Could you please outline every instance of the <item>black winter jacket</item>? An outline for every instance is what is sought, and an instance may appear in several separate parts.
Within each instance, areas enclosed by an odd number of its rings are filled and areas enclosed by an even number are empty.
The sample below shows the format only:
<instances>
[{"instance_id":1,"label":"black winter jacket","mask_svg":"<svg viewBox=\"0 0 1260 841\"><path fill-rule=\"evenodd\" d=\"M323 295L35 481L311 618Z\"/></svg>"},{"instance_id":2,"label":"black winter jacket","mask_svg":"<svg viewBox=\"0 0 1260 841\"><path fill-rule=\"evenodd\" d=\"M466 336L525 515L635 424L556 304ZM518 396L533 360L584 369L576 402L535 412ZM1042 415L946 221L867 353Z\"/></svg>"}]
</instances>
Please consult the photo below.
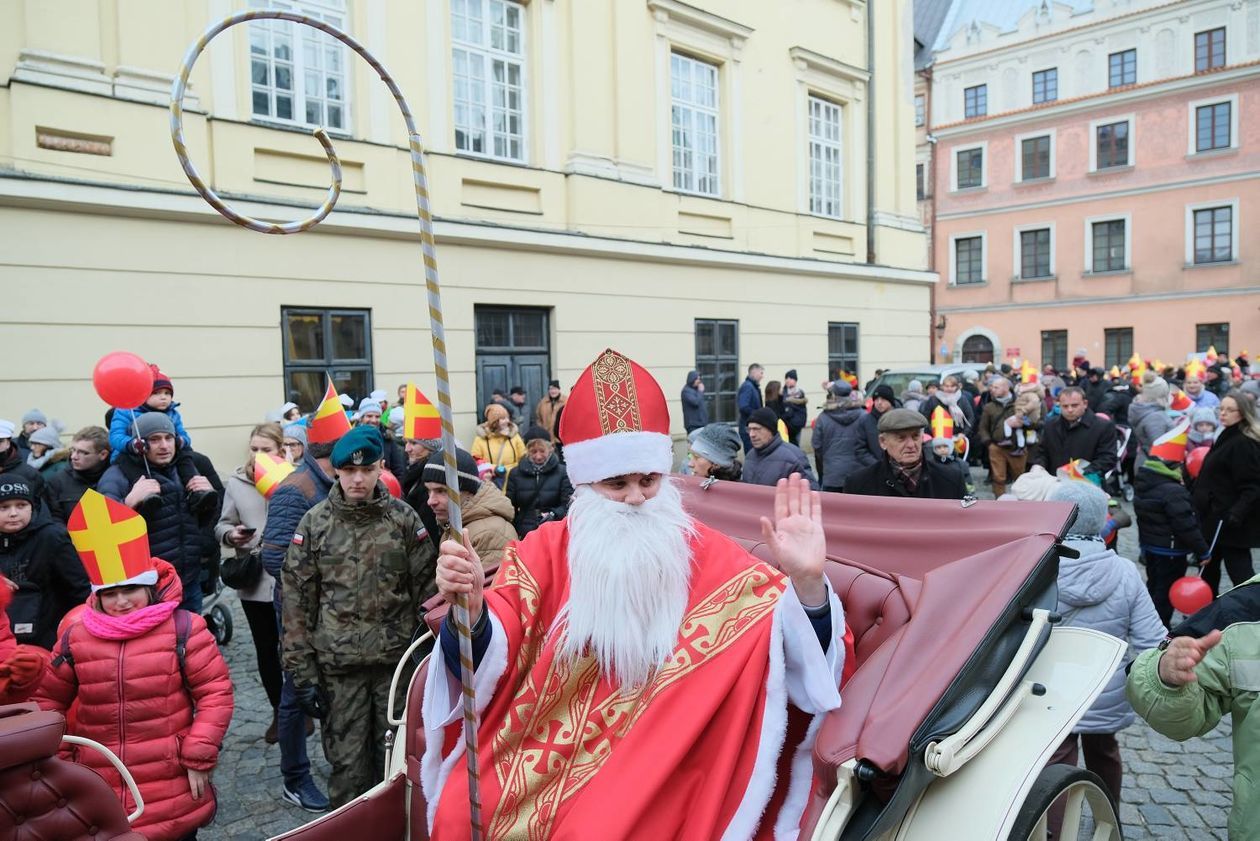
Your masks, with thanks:
<instances>
[{"instance_id":1,"label":"black winter jacket","mask_svg":"<svg viewBox=\"0 0 1260 841\"><path fill-rule=\"evenodd\" d=\"M1165 472L1172 469L1148 462L1137 469L1134 481L1134 499L1133 504L1138 526L1140 547L1182 554L1191 553L1200 558L1206 556L1209 548L1198 522L1189 491L1183 484Z\"/></svg>"},{"instance_id":2,"label":"black winter jacket","mask_svg":"<svg viewBox=\"0 0 1260 841\"><path fill-rule=\"evenodd\" d=\"M521 538L545 522L562 519L566 514L574 490L565 470L553 452L541 467L528 458L520 462L508 477L505 492L516 510L513 524Z\"/></svg>"},{"instance_id":3,"label":"black winter jacket","mask_svg":"<svg viewBox=\"0 0 1260 841\"><path fill-rule=\"evenodd\" d=\"M19 586L7 613L18 643L32 644L51 650L56 640L57 625L69 610L85 601L90 591L88 578L64 525L54 520L40 501L34 504L32 520L23 530L11 535L0 535L0 573Z\"/></svg>"},{"instance_id":4,"label":"black winter jacket","mask_svg":"<svg viewBox=\"0 0 1260 841\"><path fill-rule=\"evenodd\" d=\"M1114 423L1123 426L1130 426L1128 415L1130 406L1133 401L1134 393L1126 383L1119 386L1113 386L1107 390L1100 402L1100 407L1097 411L1109 416Z\"/></svg>"},{"instance_id":5,"label":"black winter jacket","mask_svg":"<svg viewBox=\"0 0 1260 841\"><path fill-rule=\"evenodd\" d=\"M318 461L311 456L308 448L300 467L282 481L276 489L268 503L267 518L261 545L261 557L265 568L276 580L276 603L280 601L281 571L288 548L305 513L327 497L335 479L325 475Z\"/></svg>"},{"instance_id":6,"label":"black winter jacket","mask_svg":"<svg viewBox=\"0 0 1260 841\"><path fill-rule=\"evenodd\" d=\"M1090 462L1088 470L1103 475L1115 467L1118 461L1116 428L1111 421L1097 417L1094 412L1086 410L1080 421L1074 427L1069 427L1062 417L1057 415L1047 420L1043 428L1040 445L1036 453L1036 463L1040 464L1052 475L1063 465L1074 459L1085 459Z\"/></svg>"},{"instance_id":7,"label":"black winter jacket","mask_svg":"<svg viewBox=\"0 0 1260 841\"><path fill-rule=\"evenodd\" d=\"M420 517L425 527L427 535L435 549L440 547L441 530L434 514L427 501L428 491L423 480L424 459L413 464L409 464L398 477L403 493L402 498Z\"/></svg>"},{"instance_id":8,"label":"black winter jacket","mask_svg":"<svg viewBox=\"0 0 1260 841\"><path fill-rule=\"evenodd\" d=\"M704 395L692 385L698 376L698 372L693 370L688 373L688 378L681 392L681 402L683 410L683 421L684 429L688 432L709 424L707 407L705 403Z\"/></svg>"},{"instance_id":9,"label":"black winter jacket","mask_svg":"<svg viewBox=\"0 0 1260 841\"><path fill-rule=\"evenodd\" d=\"M110 464L106 460L94 473L84 473L71 467L56 474L47 481L44 494L51 516L65 524L87 489L95 489Z\"/></svg>"},{"instance_id":10,"label":"black winter jacket","mask_svg":"<svg viewBox=\"0 0 1260 841\"><path fill-rule=\"evenodd\" d=\"M741 481L750 484L774 486L780 478L787 478L793 473L798 473L809 480L811 488L818 489L818 483L805 455L800 449L775 435L767 445L761 448L753 448L747 454L741 476Z\"/></svg>"},{"instance_id":11,"label":"black winter jacket","mask_svg":"<svg viewBox=\"0 0 1260 841\"><path fill-rule=\"evenodd\" d=\"M207 550L207 530L217 519L217 511L210 510L200 519L189 508L187 495L173 463L163 467L150 464L151 475L160 485L159 502L140 511L146 522L151 554L170 563L178 572L185 592L192 592L192 588L200 588L201 562ZM98 492L122 503L137 481L145 476L141 456L126 451L105 473L98 484Z\"/></svg>"},{"instance_id":12,"label":"black winter jacket","mask_svg":"<svg viewBox=\"0 0 1260 841\"><path fill-rule=\"evenodd\" d=\"M879 461L850 475L845 482L844 493L874 496L949 499L961 500L966 494L966 487L960 470L951 464L940 463L935 458L924 458L923 471L914 493L910 495L904 484L900 482L886 454Z\"/></svg>"},{"instance_id":13,"label":"black winter jacket","mask_svg":"<svg viewBox=\"0 0 1260 841\"><path fill-rule=\"evenodd\" d=\"M1203 531L1210 539L1218 523L1224 521L1218 545L1239 548L1260 546L1260 443L1244 435L1239 424L1223 428L1205 458L1199 475L1192 487L1193 498Z\"/></svg>"},{"instance_id":14,"label":"black winter jacket","mask_svg":"<svg viewBox=\"0 0 1260 841\"><path fill-rule=\"evenodd\" d=\"M858 457L859 442L865 434L860 421L866 414L859 400L848 403L825 409L816 420L811 438L811 442L821 484L824 490L842 490L846 477L865 465Z\"/></svg>"},{"instance_id":15,"label":"black winter jacket","mask_svg":"<svg viewBox=\"0 0 1260 841\"><path fill-rule=\"evenodd\" d=\"M0 454L0 476L15 479L20 479L28 483L37 498L44 498L46 482L39 472L25 463L25 456L16 445L17 439L13 439L9 448L4 454Z\"/></svg>"}]
</instances>

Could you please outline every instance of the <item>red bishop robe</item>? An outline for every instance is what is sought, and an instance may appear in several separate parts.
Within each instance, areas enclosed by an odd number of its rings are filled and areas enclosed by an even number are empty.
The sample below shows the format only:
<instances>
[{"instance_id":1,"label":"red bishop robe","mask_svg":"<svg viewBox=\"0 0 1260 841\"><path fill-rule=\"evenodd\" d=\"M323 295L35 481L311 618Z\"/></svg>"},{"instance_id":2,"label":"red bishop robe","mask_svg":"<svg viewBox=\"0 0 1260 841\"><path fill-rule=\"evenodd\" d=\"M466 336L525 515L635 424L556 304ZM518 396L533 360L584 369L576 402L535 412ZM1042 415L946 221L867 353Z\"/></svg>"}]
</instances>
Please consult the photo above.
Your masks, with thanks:
<instances>
[{"instance_id":1,"label":"red bishop robe","mask_svg":"<svg viewBox=\"0 0 1260 841\"><path fill-rule=\"evenodd\" d=\"M591 655L571 663L557 657L556 619L569 598L566 522L544 525L508 551L493 586L484 595L495 637L477 672L482 816L486 839L646 839L793 838L810 789L813 726L791 760L792 784L767 814L787 728L788 703L814 715L839 706L838 679L845 649L837 637L825 655L785 576L753 558L735 542L698 522L692 544L694 562L689 597L673 656L643 687L627 692L609 682ZM427 746L422 773L433 841L462 841L470 836L467 777L458 709L458 679L448 675L439 657L430 668L424 707ZM840 602L831 594L833 628L843 628Z\"/></svg>"}]
</instances>

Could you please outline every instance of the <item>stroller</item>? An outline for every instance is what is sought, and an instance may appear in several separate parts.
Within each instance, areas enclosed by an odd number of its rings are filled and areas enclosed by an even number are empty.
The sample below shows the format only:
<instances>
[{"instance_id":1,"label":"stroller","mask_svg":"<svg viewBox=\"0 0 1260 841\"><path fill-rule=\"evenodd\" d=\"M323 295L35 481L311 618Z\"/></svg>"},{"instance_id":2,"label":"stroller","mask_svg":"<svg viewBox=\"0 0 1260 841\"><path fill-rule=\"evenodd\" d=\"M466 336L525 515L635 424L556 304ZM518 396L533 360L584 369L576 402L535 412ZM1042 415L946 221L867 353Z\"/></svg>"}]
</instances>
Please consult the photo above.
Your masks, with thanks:
<instances>
[{"instance_id":1,"label":"stroller","mask_svg":"<svg viewBox=\"0 0 1260 841\"><path fill-rule=\"evenodd\" d=\"M203 601L201 614L206 623L207 628L221 648L229 643L233 635L233 620L229 607L222 601L227 590L220 577L220 555L216 545L213 552L208 554L203 558L201 576L201 586Z\"/></svg>"}]
</instances>

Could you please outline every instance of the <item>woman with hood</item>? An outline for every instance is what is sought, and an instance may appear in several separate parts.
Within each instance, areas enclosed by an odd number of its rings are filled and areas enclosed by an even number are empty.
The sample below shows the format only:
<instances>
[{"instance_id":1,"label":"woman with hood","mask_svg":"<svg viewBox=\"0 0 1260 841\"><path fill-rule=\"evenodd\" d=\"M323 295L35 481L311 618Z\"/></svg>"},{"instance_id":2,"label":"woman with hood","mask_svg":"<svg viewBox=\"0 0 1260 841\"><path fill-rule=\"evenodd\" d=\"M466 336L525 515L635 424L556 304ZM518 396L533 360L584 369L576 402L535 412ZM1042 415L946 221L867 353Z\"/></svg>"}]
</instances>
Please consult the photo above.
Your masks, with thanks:
<instances>
[{"instance_id":1,"label":"woman with hood","mask_svg":"<svg viewBox=\"0 0 1260 841\"><path fill-rule=\"evenodd\" d=\"M485 406L485 422L477 427L471 453L480 463L492 465L493 484L502 491L512 470L525 456L526 450L517 426L511 419L507 409L495 402Z\"/></svg>"},{"instance_id":2,"label":"woman with hood","mask_svg":"<svg viewBox=\"0 0 1260 841\"><path fill-rule=\"evenodd\" d=\"M681 402L683 410L683 420L685 431L689 434L709 423L707 407L704 396L704 386L699 374L695 369L688 372L686 383L681 392Z\"/></svg>"},{"instance_id":3,"label":"woman with hood","mask_svg":"<svg viewBox=\"0 0 1260 841\"><path fill-rule=\"evenodd\" d=\"M61 424L54 419L53 426L44 426L32 433L29 439L30 454L26 457L28 466L38 471L46 480L69 467L69 449L62 445L60 438Z\"/></svg>"},{"instance_id":4,"label":"woman with hood","mask_svg":"<svg viewBox=\"0 0 1260 841\"><path fill-rule=\"evenodd\" d=\"M185 841L213 819L217 807L210 779L233 711L233 691L228 669L201 616L177 608L182 599L181 579L169 563L149 556L143 518L124 506L89 490L71 518L71 528L83 548L81 558L93 584L87 602L66 618L50 667L34 697L42 709L66 713L74 706L67 732L104 744L120 758L133 775L144 802L144 811L131 827L150 841ZM73 750L74 759L95 771L113 788L127 812L135 808L128 790L111 764L98 752ZM116 562L97 562L108 553L102 545L119 526L141 536L115 545ZM109 522L109 529L97 528L100 522Z\"/></svg>"},{"instance_id":5,"label":"woman with hood","mask_svg":"<svg viewBox=\"0 0 1260 841\"><path fill-rule=\"evenodd\" d=\"M1127 641L1134 655L1158 646L1167 634L1133 562L1106 548L1101 535L1108 514L1108 497L1101 489L1084 480L1060 480L1048 499L1076 504L1078 514L1063 544L1077 551L1080 557L1061 556L1058 577L1058 612L1063 618L1062 626L1090 628ZM1136 716L1124 694L1128 659L1118 667L1099 696L1047 763L1076 765L1079 748L1083 748L1086 768L1101 777L1115 802L1120 802L1123 773L1120 750L1116 734L1133 723Z\"/></svg>"},{"instance_id":6,"label":"woman with hood","mask_svg":"<svg viewBox=\"0 0 1260 841\"><path fill-rule=\"evenodd\" d=\"M861 421L866 414L861 397L844 380L836 380L831 384L823 411L815 421L811 441L821 486L823 491L842 492L846 477L867 464L859 456L859 449L864 444L865 436Z\"/></svg>"},{"instance_id":7,"label":"woman with hood","mask_svg":"<svg viewBox=\"0 0 1260 841\"><path fill-rule=\"evenodd\" d=\"M1215 441L1221 427L1215 408L1203 407L1192 410L1190 414L1190 426L1188 430L1188 451L1211 446Z\"/></svg>"}]
</instances>

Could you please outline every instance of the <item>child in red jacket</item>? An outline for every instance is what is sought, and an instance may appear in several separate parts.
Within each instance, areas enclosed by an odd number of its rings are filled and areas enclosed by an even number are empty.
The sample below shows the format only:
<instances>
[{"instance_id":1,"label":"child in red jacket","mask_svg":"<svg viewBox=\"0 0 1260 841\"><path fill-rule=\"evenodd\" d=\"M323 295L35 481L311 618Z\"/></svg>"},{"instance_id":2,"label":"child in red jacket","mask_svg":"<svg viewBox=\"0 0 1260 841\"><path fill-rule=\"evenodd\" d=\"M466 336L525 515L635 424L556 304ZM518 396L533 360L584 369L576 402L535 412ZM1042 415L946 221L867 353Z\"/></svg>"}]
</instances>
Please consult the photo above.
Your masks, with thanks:
<instances>
[{"instance_id":1,"label":"child in red jacket","mask_svg":"<svg viewBox=\"0 0 1260 841\"><path fill-rule=\"evenodd\" d=\"M197 829L211 822L217 809L210 777L233 712L233 691L227 667L201 616L177 609L183 595L180 580L172 565L149 556L142 518L124 506L89 490L72 515L68 526L92 583L92 594L80 612L67 617L50 666L35 697L42 708L65 712L76 705L71 734L98 741L116 753L134 777L144 802L144 811L132 827L151 841L178 841L195 838ZM118 773L97 752L85 750L74 759L94 769L112 785L128 812L136 807Z\"/></svg>"}]
</instances>

